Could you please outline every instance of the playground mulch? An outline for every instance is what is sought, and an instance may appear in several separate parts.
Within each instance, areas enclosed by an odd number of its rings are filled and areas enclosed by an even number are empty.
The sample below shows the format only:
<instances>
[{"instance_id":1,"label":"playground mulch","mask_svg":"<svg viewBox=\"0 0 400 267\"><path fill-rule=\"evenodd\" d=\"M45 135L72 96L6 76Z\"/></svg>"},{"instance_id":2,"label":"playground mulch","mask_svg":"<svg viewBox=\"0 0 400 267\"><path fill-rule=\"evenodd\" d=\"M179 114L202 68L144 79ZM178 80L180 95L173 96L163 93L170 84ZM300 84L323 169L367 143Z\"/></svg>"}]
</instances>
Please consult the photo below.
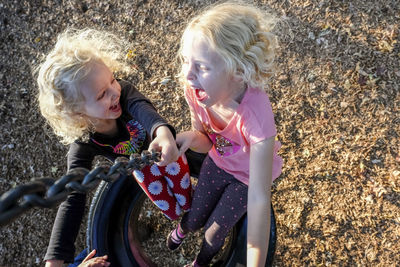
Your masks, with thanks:
<instances>
[{"instance_id":1,"label":"playground mulch","mask_svg":"<svg viewBox=\"0 0 400 267\"><path fill-rule=\"evenodd\" d=\"M400 56L399 30L400 16L400 3L396 0L360 0L336 1L296 0L288 1L264 0L255 3L274 10L281 19L277 32L281 45L277 60L278 71L270 82L270 95L282 148L280 154L285 160L282 176L274 182L272 189L272 201L276 214L278 239L275 266L396 266L400 261ZM94 0L21 1L3 0L0 5L0 163L0 193L39 177L61 177L66 171L66 147L59 143L38 112L35 81L30 70L54 43L56 35L68 26L101 28L112 31L130 41L133 53L132 62L133 74L128 79L153 101L158 109L178 131L189 129L189 112L175 77L178 71L175 57L181 32L187 20L200 8L213 1L171 0L100 1ZM41 266L57 209L34 208L0 230L0 266ZM166 266L177 266L192 260L177 253L168 253L160 249L159 257ZM85 246L84 226L76 243L78 252ZM169 221L160 220L157 230L167 232L171 227ZM153 237L150 241L162 246L165 241L163 237Z\"/></svg>"}]
</instances>

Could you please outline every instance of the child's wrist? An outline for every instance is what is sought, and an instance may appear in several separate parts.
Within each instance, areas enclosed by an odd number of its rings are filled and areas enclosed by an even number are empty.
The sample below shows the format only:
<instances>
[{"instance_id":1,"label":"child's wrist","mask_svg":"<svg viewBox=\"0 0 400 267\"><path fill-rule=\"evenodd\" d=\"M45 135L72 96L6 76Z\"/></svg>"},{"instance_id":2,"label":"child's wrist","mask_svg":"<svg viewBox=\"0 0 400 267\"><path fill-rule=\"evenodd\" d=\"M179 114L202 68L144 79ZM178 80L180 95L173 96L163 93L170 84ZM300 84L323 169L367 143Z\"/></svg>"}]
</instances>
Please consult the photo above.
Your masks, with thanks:
<instances>
[{"instance_id":1,"label":"child's wrist","mask_svg":"<svg viewBox=\"0 0 400 267\"><path fill-rule=\"evenodd\" d=\"M46 260L45 265L45 267L62 267L64 262L64 260Z\"/></svg>"},{"instance_id":2,"label":"child's wrist","mask_svg":"<svg viewBox=\"0 0 400 267\"><path fill-rule=\"evenodd\" d=\"M173 138L173 134L172 133L168 127L164 125L158 127L157 128L154 132L154 138L162 136L165 136L169 138Z\"/></svg>"},{"instance_id":3,"label":"child's wrist","mask_svg":"<svg viewBox=\"0 0 400 267\"><path fill-rule=\"evenodd\" d=\"M200 131L196 129L195 129L191 131L194 135L196 137L200 137L205 135Z\"/></svg>"}]
</instances>

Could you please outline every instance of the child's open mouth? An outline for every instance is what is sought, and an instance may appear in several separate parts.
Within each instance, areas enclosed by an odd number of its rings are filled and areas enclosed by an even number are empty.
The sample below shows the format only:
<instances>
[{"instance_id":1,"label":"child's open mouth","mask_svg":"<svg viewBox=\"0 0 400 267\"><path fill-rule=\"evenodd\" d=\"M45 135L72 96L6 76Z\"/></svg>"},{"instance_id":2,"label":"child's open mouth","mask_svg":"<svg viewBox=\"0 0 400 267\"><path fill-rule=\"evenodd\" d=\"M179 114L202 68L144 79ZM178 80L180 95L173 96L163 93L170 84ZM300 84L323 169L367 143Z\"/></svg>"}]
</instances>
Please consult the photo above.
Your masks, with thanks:
<instances>
[{"instance_id":1,"label":"child's open mouth","mask_svg":"<svg viewBox=\"0 0 400 267\"><path fill-rule=\"evenodd\" d=\"M200 101L200 102L204 100L208 97L206 93L203 89L197 88L195 90L195 94L198 101Z\"/></svg>"},{"instance_id":2,"label":"child's open mouth","mask_svg":"<svg viewBox=\"0 0 400 267\"><path fill-rule=\"evenodd\" d=\"M116 113L120 111L121 107L120 108L120 104L118 101L118 103L110 107L110 109L111 111Z\"/></svg>"}]
</instances>

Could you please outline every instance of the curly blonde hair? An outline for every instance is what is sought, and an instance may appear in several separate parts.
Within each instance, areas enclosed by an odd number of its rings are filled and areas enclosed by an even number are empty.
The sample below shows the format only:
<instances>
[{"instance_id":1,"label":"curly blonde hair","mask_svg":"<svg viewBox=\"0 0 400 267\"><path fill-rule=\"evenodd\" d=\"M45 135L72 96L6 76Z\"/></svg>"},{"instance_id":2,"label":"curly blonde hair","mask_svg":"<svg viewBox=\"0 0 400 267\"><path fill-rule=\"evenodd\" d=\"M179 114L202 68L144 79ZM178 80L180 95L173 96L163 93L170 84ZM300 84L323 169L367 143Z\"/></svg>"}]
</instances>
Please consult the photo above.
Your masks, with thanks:
<instances>
[{"instance_id":1,"label":"curly blonde hair","mask_svg":"<svg viewBox=\"0 0 400 267\"><path fill-rule=\"evenodd\" d=\"M38 96L38 100L41 113L46 119L54 131L61 139L62 143L69 144L75 140L87 136L92 129L92 124L88 119L80 115L85 100L78 86L78 82L85 78L90 72L94 62L103 62L113 73L129 73L129 68L126 59L125 53L127 46L123 40L108 32L91 29L75 29L69 28L58 36L56 44L46 57L44 61L34 70L34 75L37 76L37 80L39 91Z\"/></svg>"},{"instance_id":2,"label":"curly blonde hair","mask_svg":"<svg viewBox=\"0 0 400 267\"><path fill-rule=\"evenodd\" d=\"M190 32L197 32L204 37L214 51L218 53L224 61L227 67L228 73L240 75L245 83L252 87L257 87L264 89L265 81L275 72L274 61L278 43L276 35L272 32L278 20L275 16L252 5L239 1L230 1L208 7L198 15L191 20L185 29L181 39L180 48L178 55L181 55L187 37ZM179 76L182 82L184 82L182 70Z\"/></svg>"}]
</instances>

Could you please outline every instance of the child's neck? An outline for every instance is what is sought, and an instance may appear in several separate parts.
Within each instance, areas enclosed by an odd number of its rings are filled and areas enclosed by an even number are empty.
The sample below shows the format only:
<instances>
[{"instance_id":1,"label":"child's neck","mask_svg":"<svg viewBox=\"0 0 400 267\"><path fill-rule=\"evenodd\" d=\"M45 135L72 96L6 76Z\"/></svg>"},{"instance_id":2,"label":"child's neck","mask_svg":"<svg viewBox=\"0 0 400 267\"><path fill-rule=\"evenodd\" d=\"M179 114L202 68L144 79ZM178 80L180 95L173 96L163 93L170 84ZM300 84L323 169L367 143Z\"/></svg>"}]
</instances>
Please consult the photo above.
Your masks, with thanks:
<instances>
[{"instance_id":1,"label":"child's neck","mask_svg":"<svg viewBox=\"0 0 400 267\"><path fill-rule=\"evenodd\" d=\"M211 107L207 108L210 118L213 123L219 130L223 130L228 124L234 115L236 111L237 107L228 107L224 105L214 105Z\"/></svg>"},{"instance_id":2,"label":"child's neck","mask_svg":"<svg viewBox=\"0 0 400 267\"><path fill-rule=\"evenodd\" d=\"M220 130L224 129L228 124L234 115L241 102L242 101L247 90L247 86L243 84L243 88L239 89L237 93L236 98L232 99L226 103L218 103L208 108L207 108L210 118L216 127Z\"/></svg>"},{"instance_id":3,"label":"child's neck","mask_svg":"<svg viewBox=\"0 0 400 267\"><path fill-rule=\"evenodd\" d=\"M118 131L117 122L117 120L113 119L109 119L105 120L101 120L96 123L95 127L95 131L102 134L111 136L115 135Z\"/></svg>"}]
</instances>

